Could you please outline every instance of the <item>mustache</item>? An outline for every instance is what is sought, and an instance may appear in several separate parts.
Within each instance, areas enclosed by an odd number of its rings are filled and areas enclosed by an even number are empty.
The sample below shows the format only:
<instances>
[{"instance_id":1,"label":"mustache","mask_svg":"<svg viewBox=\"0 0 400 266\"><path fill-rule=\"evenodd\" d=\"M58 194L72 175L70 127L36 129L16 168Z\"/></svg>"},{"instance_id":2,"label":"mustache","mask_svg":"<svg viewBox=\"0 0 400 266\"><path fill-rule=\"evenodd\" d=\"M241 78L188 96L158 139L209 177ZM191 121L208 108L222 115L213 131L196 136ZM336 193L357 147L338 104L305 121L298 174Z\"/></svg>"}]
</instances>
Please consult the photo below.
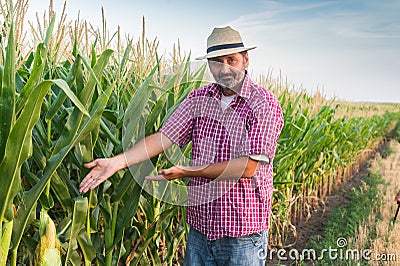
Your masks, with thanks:
<instances>
[{"instance_id":1,"label":"mustache","mask_svg":"<svg viewBox=\"0 0 400 266\"><path fill-rule=\"evenodd\" d=\"M236 77L236 75L232 73L233 74L223 74L219 75L219 79L223 79L229 77L237 78Z\"/></svg>"}]
</instances>

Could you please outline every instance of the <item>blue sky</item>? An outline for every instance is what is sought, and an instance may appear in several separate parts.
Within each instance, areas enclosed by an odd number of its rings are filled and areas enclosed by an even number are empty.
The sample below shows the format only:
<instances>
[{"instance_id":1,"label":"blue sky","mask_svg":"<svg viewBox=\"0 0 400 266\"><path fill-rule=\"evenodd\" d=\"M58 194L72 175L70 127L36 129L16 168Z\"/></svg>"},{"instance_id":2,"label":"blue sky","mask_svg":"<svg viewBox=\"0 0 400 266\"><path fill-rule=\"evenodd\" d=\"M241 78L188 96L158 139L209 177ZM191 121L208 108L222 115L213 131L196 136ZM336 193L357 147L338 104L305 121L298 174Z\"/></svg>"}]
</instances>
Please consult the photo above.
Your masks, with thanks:
<instances>
[{"instance_id":1,"label":"blue sky","mask_svg":"<svg viewBox=\"0 0 400 266\"><path fill-rule=\"evenodd\" d=\"M96 27L101 26L101 7L104 7L109 30L115 30L119 24L123 32L134 38L141 34L141 17L145 16L147 34L149 38L157 37L160 42L160 52L171 53L173 44L180 40L181 50L191 52L193 58L204 54L206 47L206 39L214 27L230 25L240 31L246 46L256 45L257 48L249 52L250 60L249 68L254 74L272 72L277 75L281 72L296 89L302 88L312 93L317 90L322 90L327 97L355 101L400 102L400 0L365 0L311 1L302 0L266 1L261 0L245 1L213 1L209 0L191 1L166 0L162 1L148 0L144 1L110 0L68 0L67 5L68 19L76 19L79 9L81 18L87 19ZM33 15L37 10L41 15L48 5L46 0L29 0L29 12ZM64 1L54 0L54 9L59 15Z\"/></svg>"}]
</instances>

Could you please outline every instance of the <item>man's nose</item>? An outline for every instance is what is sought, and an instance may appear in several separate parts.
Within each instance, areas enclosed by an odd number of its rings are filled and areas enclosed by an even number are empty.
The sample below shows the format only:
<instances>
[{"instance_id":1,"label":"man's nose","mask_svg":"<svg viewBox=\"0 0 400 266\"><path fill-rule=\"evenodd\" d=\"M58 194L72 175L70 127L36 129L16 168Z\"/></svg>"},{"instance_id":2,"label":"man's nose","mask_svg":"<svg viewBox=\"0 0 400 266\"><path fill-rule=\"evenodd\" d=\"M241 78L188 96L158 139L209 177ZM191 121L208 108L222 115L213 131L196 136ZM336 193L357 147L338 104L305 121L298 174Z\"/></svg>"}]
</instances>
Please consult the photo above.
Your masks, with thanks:
<instances>
[{"instance_id":1,"label":"man's nose","mask_svg":"<svg viewBox=\"0 0 400 266\"><path fill-rule=\"evenodd\" d=\"M230 73L230 66L227 64L223 64L225 63L221 64L221 72L224 73Z\"/></svg>"}]
</instances>

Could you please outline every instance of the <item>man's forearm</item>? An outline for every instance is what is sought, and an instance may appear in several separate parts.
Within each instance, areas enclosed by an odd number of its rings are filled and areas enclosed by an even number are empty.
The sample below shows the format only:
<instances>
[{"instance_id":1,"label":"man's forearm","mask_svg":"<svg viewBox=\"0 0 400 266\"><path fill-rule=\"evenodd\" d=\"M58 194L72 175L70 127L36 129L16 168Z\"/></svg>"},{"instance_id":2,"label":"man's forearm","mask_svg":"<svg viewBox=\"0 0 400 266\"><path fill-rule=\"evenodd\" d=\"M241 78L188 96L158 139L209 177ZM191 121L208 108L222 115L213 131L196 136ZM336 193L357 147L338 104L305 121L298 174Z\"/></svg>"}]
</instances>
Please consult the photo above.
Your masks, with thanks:
<instances>
[{"instance_id":1,"label":"man's forearm","mask_svg":"<svg viewBox=\"0 0 400 266\"><path fill-rule=\"evenodd\" d=\"M128 150L112 158L115 162L119 170L130 166L144 161L149 159L161 153L166 150L172 146L173 142L169 139L161 132L156 133L148 136L133 146Z\"/></svg>"},{"instance_id":2,"label":"man's forearm","mask_svg":"<svg viewBox=\"0 0 400 266\"><path fill-rule=\"evenodd\" d=\"M203 177L213 179L219 178L226 179L247 178L251 178L254 174L258 166L258 162L247 157L241 157L227 161L205 165L199 166L175 166L168 169L161 170L159 173L169 180L186 177Z\"/></svg>"},{"instance_id":3,"label":"man's forearm","mask_svg":"<svg viewBox=\"0 0 400 266\"><path fill-rule=\"evenodd\" d=\"M85 193L89 190L94 188L118 171L129 166L149 159L157 155L172 146L172 141L167 138L166 136L161 133L157 133L147 137L135 145L127 151L111 158L99 158L91 162L85 164L85 167L91 168L91 170L82 181L80 185L80 192Z\"/></svg>"},{"instance_id":4,"label":"man's forearm","mask_svg":"<svg viewBox=\"0 0 400 266\"><path fill-rule=\"evenodd\" d=\"M207 165L203 166L199 166L191 167L186 171L189 177L199 176L213 179L220 178L250 178L253 176L258 164L256 161L252 160L247 157L239 157L239 158L217 163Z\"/></svg>"}]
</instances>

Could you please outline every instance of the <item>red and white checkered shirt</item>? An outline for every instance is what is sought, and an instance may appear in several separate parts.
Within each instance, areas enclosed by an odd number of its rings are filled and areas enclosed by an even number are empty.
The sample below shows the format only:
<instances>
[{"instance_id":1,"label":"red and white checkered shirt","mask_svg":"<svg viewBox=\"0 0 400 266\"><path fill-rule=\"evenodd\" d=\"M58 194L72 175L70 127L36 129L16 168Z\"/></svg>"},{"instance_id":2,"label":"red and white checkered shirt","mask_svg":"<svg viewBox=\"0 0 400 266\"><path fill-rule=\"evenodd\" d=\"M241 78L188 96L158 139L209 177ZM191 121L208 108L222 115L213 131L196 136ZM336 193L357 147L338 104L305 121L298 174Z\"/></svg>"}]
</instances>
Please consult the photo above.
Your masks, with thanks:
<instances>
[{"instance_id":1,"label":"red and white checkered shirt","mask_svg":"<svg viewBox=\"0 0 400 266\"><path fill-rule=\"evenodd\" d=\"M276 97L266 89L256 84L246 75L240 92L234 98L227 109L223 112L221 106L221 88L215 82L194 90L180 105L163 126L160 131L181 147L192 140L192 166L198 166L227 161L243 156L258 155L264 155L270 159L270 163L260 163L253 177L228 180L213 180L201 177L194 177L190 179L188 195L187 221L192 227L206 235L209 240L219 239L225 236L236 237L262 231L269 228L269 220L271 209L271 201L273 186L273 160L279 135L283 126L283 119L281 107Z\"/></svg>"}]
</instances>

